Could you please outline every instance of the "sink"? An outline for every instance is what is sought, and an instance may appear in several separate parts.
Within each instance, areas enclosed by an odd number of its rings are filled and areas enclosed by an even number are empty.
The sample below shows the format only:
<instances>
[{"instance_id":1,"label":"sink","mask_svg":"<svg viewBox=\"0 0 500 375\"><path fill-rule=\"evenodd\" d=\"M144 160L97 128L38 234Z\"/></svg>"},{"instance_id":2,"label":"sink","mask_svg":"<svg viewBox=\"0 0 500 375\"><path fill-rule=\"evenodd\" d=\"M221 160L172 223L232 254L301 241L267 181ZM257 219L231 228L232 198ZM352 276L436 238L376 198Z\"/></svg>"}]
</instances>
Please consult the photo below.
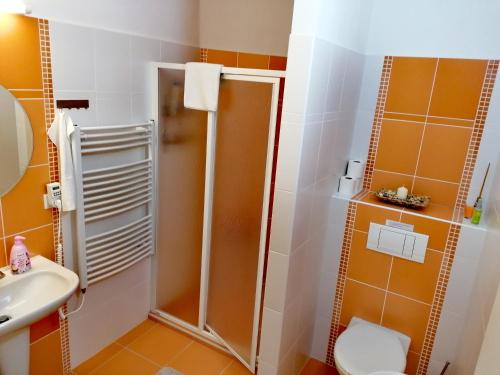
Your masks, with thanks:
<instances>
[{"instance_id":1,"label":"sink","mask_svg":"<svg viewBox=\"0 0 500 375\"><path fill-rule=\"evenodd\" d=\"M29 373L29 325L45 317L59 308L68 300L78 287L79 281L78 276L73 272L41 256L34 256L32 260L32 269L25 273L17 275L12 273L8 266L0 270L7 276L0 280L0 317L5 316L10 319L0 324L0 374L5 375L15 374L23 375Z\"/></svg>"}]
</instances>

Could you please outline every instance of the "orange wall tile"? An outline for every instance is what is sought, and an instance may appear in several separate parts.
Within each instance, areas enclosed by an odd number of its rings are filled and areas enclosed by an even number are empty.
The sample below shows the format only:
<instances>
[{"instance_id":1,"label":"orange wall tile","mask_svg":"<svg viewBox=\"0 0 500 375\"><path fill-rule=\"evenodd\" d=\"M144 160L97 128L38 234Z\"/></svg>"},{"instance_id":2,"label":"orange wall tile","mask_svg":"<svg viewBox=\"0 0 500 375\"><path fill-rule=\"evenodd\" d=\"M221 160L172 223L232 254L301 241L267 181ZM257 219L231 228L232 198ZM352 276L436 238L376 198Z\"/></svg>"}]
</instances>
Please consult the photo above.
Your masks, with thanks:
<instances>
[{"instance_id":1,"label":"orange wall tile","mask_svg":"<svg viewBox=\"0 0 500 375\"><path fill-rule=\"evenodd\" d=\"M14 95L19 99L31 122L34 138L34 147L30 165L23 177L13 189L0 198L0 212L3 222L3 228L0 223L0 267L6 264L14 235L21 233L27 238L26 243L32 253L44 255L48 258L54 259L53 219L51 211L43 208L42 197L46 183L50 182L50 171L57 169L57 164L49 165L46 129L46 118L43 86L42 82L41 37L47 38L46 34L40 33L39 20L35 18L0 14L0 84L8 89L25 89L21 91L13 91ZM58 314L53 314L32 325L31 330L31 374L41 375L48 374L53 375L62 374L62 356Z\"/></svg>"},{"instance_id":2,"label":"orange wall tile","mask_svg":"<svg viewBox=\"0 0 500 375\"><path fill-rule=\"evenodd\" d=\"M431 219L412 215L403 213L401 220L402 222L414 225L414 230L419 233L427 234L429 237L428 247L435 250L444 251L446 244L450 227L448 223Z\"/></svg>"},{"instance_id":3,"label":"orange wall tile","mask_svg":"<svg viewBox=\"0 0 500 375\"><path fill-rule=\"evenodd\" d=\"M349 260L347 275L347 277L381 288L385 288L388 282L391 265L392 257L388 255L370 250L366 248L367 238L368 237L366 233L355 231L353 235Z\"/></svg>"},{"instance_id":4,"label":"orange wall tile","mask_svg":"<svg viewBox=\"0 0 500 375\"><path fill-rule=\"evenodd\" d=\"M59 359L62 358L61 343L60 331L56 330L39 340L31 344L30 357L30 375L63 375L62 361Z\"/></svg>"},{"instance_id":5,"label":"orange wall tile","mask_svg":"<svg viewBox=\"0 0 500 375\"><path fill-rule=\"evenodd\" d=\"M442 259L442 253L428 250L425 259L425 263L419 263L395 257L393 261L388 288L389 291L430 304L432 303L436 287Z\"/></svg>"},{"instance_id":6,"label":"orange wall tile","mask_svg":"<svg viewBox=\"0 0 500 375\"><path fill-rule=\"evenodd\" d=\"M346 326L352 317L356 316L397 330L410 336L412 340L412 353L408 354L410 367L415 367L414 363L410 364L410 359L418 361L427 328L427 323L431 305L434 303L434 298L441 269L441 265L450 227L447 223L381 207L357 203L356 214L352 224L353 229L351 241L345 250L348 254L345 287L341 296L340 325ZM424 263L419 263L366 249L368 227L370 222L384 224L387 219L398 221L414 225L414 231L430 235L429 247L434 250L427 251Z\"/></svg>"},{"instance_id":7,"label":"orange wall tile","mask_svg":"<svg viewBox=\"0 0 500 375\"><path fill-rule=\"evenodd\" d=\"M346 282L340 320L341 325L347 326L353 316L361 318L376 324L379 324L382 316L382 311L384 303L385 293L384 291L355 281L348 280Z\"/></svg>"},{"instance_id":8,"label":"orange wall tile","mask_svg":"<svg viewBox=\"0 0 500 375\"><path fill-rule=\"evenodd\" d=\"M458 183L460 182L471 134L471 128L433 125L427 124L422 143L416 175L418 176Z\"/></svg>"},{"instance_id":9,"label":"orange wall tile","mask_svg":"<svg viewBox=\"0 0 500 375\"><path fill-rule=\"evenodd\" d=\"M420 148L420 143L424 129L424 123L395 121L393 120L383 120L379 144L375 162L375 169L406 174L413 175L416 169Z\"/></svg>"},{"instance_id":10,"label":"orange wall tile","mask_svg":"<svg viewBox=\"0 0 500 375\"><path fill-rule=\"evenodd\" d=\"M439 59L439 61L429 113L429 115L465 119L474 119L477 109L479 98L481 94L483 83L487 65L487 60L446 59Z\"/></svg>"},{"instance_id":11,"label":"orange wall tile","mask_svg":"<svg viewBox=\"0 0 500 375\"><path fill-rule=\"evenodd\" d=\"M200 52L201 60L210 63L222 64L227 67L233 67L246 68L259 69L282 70L286 70L287 61L287 57L249 53L243 52L219 50L207 49L202 48Z\"/></svg>"},{"instance_id":12,"label":"orange wall tile","mask_svg":"<svg viewBox=\"0 0 500 375\"><path fill-rule=\"evenodd\" d=\"M429 318L430 310L430 306L424 304L404 297L389 293L385 305L384 314L382 320L382 324L387 327L408 335L411 339L410 350L417 353L421 351Z\"/></svg>"},{"instance_id":13,"label":"orange wall tile","mask_svg":"<svg viewBox=\"0 0 500 375\"><path fill-rule=\"evenodd\" d=\"M394 57L385 111L394 112L425 115L428 109L436 67L437 59L431 58Z\"/></svg>"},{"instance_id":14,"label":"orange wall tile","mask_svg":"<svg viewBox=\"0 0 500 375\"><path fill-rule=\"evenodd\" d=\"M265 69L269 68L269 55L263 55L247 53L238 53L238 67L244 68Z\"/></svg>"},{"instance_id":15,"label":"orange wall tile","mask_svg":"<svg viewBox=\"0 0 500 375\"><path fill-rule=\"evenodd\" d=\"M207 52L207 63L221 64L225 66L237 66L238 56L236 52L230 51L215 50L209 49Z\"/></svg>"},{"instance_id":16,"label":"orange wall tile","mask_svg":"<svg viewBox=\"0 0 500 375\"><path fill-rule=\"evenodd\" d=\"M0 14L0 57L0 84L9 89L42 89L41 62L38 24L38 20L35 18L5 14Z\"/></svg>"},{"instance_id":17,"label":"orange wall tile","mask_svg":"<svg viewBox=\"0 0 500 375\"><path fill-rule=\"evenodd\" d=\"M368 232L369 228L370 222L381 224L385 224L387 219L394 220L399 220L400 215L399 212L384 209L377 207L362 204L358 205L357 212L354 225L354 228L361 231Z\"/></svg>"},{"instance_id":18,"label":"orange wall tile","mask_svg":"<svg viewBox=\"0 0 500 375\"><path fill-rule=\"evenodd\" d=\"M430 196L433 204L449 206L449 210L438 209L440 217L450 218L455 204L462 204L457 198L459 192L458 188L464 178L464 168L470 145L480 98L482 94L488 62L483 60L403 57L392 57L392 64L385 67L390 74L387 94L383 98L379 97L379 102L385 103L382 112L382 123L380 127L380 137L374 137L374 151L369 158L368 165L374 165L374 169L367 169L370 176L365 177L371 191L383 188L395 188L412 180L410 192ZM435 180L430 181L419 179L420 177ZM378 127L374 127L373 132L379 132ZM393 173L404 174L398 176ZM453 186L445 183L457 184ZM429 208L428 213L433 214Z\"/></svg>"}]
</instances>

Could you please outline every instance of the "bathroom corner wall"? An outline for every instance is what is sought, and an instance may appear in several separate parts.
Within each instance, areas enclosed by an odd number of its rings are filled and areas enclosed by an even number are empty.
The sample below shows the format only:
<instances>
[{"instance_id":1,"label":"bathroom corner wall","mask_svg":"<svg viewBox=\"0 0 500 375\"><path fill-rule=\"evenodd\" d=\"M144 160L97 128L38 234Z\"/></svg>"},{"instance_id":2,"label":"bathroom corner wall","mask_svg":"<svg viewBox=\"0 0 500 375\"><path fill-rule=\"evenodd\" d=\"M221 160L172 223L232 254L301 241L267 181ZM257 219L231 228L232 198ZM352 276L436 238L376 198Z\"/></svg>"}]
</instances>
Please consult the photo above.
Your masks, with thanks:
<instances>
[{"instance_id":1,"label":"bathroom corner wall","mask_svg":"<svg viewBox=\"0 0 500 375\"><path fill-rule=\"evenodd\" d=\"M489 212L486 223L486 230L483 247L475 241L469 246L468 251L481 250L477 257L477 271L474 275L475 281L471 292L467 310L464 315L464 324L457 341L455 364L452 362L452 371L458 375L464 375L475 374L479 375L492 373L492 360L497 361L498 355L498 349L495 343L498 333L497 323L499 314L497 297L500 281L500 276L498 271L500 267L500 254L498 250L498 246L500 239L500 168L498 163L500 156L497 146L496 150L497 158L497 165L492 174L492 183ZM496 363L493 369L497 370L498 366ZM436 360L443 359L436 356Z\"/></svg>"},{"instance_id":2,"label":"bathroom corner wall","mask_svg":"<svg viewBox=\"0 0 500 375\"><path fill-rule=\"evenodd\" d=\"M54 146L47 140L46 131L52 120L53 111L50 63L50 43L48 39L47 21L29 17L0 14L0 84L9 90L20 101L30 120L34 137L34 147L32 157L26 173L16 186L0 199L0 266L6 265L9 251L15 235L21 234L27 238L26 242L32 254L40 254L54 261L54 225L57 219L51 211L43 209L42 195L45 191L45 183L57 180L57 161L54 157ZM30 354L31 374L55 375L63 373L63 353L61 349L61 339L66 333L64 323L60 327L58 314L53 314L31 326L30 335L31 347Z\"/></svg>"},{"instance_id":3,"label":"bathroom corner wall","mask_svg":"<svg viewBox=\"0 0 500 375\"><path fill-rule=\"evenodd\" d=\"M259 366L259 374L298 374L313 350L317 299L323 253L324 238L327 234L327 220L329 213L330 196L334 191L337 177L343 174L353 130L362 76L364 59L349 42L320 38L318 30L311 30L304 26L309 22L302 17L313 17L303 9L319 11L334 5L330 1L319 4L296 1L292 33L290 43L277 168L276 185L268 264L268 277L266 281ZM359 4L355 2L353 17ZM322 12L325 17L333 12Z\"/></svg>"},{"instance_id":4,"label":"bathroom corner wall","mask_svg":"<svg viewBox=\"0 0 500 375\"><path fill-rule=\"evenodd\" d=\"M147 63L153 61L181 63L199 60L199 47L178 44L156 39L50 21L50 34L52 45L52 52L55 99L89 99L91 107L87 110L69 110L75 123L81 126L94 126L120 124L148 121L151 117L150 93L147 86L148 76ZM151 306L151 260L146 259L124 272L89 287L87 291L85 304L80 312L69 318L69 342L72 369L96 353L148 317ZM64 223L64 232L65 256L68 260L73 258L71 251L74 247L70 218L66 217ZM75 308L77 300L70 303L71 308Z\"/></svg>"}]
</instances>

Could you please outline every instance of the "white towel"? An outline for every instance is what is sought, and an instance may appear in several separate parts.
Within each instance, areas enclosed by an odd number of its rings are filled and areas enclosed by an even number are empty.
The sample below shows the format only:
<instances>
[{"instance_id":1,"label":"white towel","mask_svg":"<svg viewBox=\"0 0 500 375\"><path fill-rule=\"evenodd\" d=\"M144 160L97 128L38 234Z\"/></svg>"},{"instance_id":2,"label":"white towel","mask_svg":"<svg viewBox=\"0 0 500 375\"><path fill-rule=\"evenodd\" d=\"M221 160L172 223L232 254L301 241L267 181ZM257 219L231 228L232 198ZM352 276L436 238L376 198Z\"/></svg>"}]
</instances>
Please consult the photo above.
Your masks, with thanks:
<instances>
[{"instance_id":1,"label":"white towel","mask_svg":"<svg viewBox=\"0 0 500 375\"><path fill-rule=\"evenodd\" d=\"M186 63L185 77L184 100L184 107L194 109L208 111L217 111L218 103L220 76L222 69L222 65L202 63L191 63Z\"/></svg>"},{"instance_id":2,"label":"white towel","mask_svg":"<svg viewBox=\"0 0 500 375\"><path fill-rule=\"evenodd\" d=\"M69 115L68 115L62 111L57 111L53 122L47 133L50 139L58 148L60 180L61 189L62 211L68 211L75 210L76 205L75 175L71 149L71 136L75 129L75 127Z\"/></svg>"}]
</instances>

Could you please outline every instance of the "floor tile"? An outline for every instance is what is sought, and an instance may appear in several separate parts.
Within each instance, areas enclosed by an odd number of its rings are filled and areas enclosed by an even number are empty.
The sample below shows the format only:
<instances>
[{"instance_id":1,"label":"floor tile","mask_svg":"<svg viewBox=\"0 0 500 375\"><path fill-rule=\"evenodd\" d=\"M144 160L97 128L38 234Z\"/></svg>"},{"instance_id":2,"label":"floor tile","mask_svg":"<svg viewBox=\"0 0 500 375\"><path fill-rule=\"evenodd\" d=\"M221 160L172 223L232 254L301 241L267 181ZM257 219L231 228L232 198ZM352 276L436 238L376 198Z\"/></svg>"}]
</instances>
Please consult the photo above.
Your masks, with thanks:
<instances>
[{"instance_id":1,"label":"floor tile","mask_svg":"<svg viewBox=\"0 0 500 375\"><path fill-rule=\"evenodd\" d=\"M114 343L106 347L94 356L82 363L77 367L73 371L78 375L85 375L89 374L120 351L122 347Z\"/></svg>"},{"instance_id":2,"label":"floor tile","mask_svg":"<svg viewBox=\"0 0 500 375\"><path fill-rule=\"evenodd\" d=\"M164 365L168 363L186 348L193 340L189 337L163 325L157 324L150 330L127 346L131 350L143 356L160 365Z\"/></svg>"},{"instance_id":3,"label":"floor tile","mask_svg":"<svg viewBox=\"0 0 500 375\"><path fill-rule=\"evenodd\" d=\"M137 326L135 327L124 335L119 338L116 342L121 345L125 346L130 344L133 341L157 325L158 324L149 319L147 319L141 323Z\"/></svg>"},{"instance_id":4,"label":"floor tile","mask_svg":"<svg viewBox=\"0 0 500 375\"><path fill-rule=\"evenodd\" d=\"M237 361L233 360L231 364L220 374L223 375L250 375L252 374L247 368Z\"/></svg>"},{"instance_id":5,"label":"floor tile","mask_svg":"<svg viewBox=\"0 0 500 375\"><path fill-rule=\"evenodd\" d=\"M122 350L122 351L105 363L91 374L96 375L154 375L160 370L159 366L155 365L143 358L125 349Z\"/></svg>"},{"instance_id":6,"label":"floor tile","mask_svg":"<svg viewBox=\"0 0 500 375\"><path fill-rule=\"evenodd\" d=\"M307 363L303 370L302 369L301 375L338 375L338 374L337 370L333 367L329 366L324 363L317 360L311 358Z\"/></svg>"},{"instance_id":7,"label":"floor tile","mask_svg":"<svg viewBox=\"0 0 500 375\"><path fill-rule=\"evenodd\" d=\"M230 362L232 360L229 356L195 341L170 364L173 367L185 375L218 375Z\"/></svg>"}]
</instances>

